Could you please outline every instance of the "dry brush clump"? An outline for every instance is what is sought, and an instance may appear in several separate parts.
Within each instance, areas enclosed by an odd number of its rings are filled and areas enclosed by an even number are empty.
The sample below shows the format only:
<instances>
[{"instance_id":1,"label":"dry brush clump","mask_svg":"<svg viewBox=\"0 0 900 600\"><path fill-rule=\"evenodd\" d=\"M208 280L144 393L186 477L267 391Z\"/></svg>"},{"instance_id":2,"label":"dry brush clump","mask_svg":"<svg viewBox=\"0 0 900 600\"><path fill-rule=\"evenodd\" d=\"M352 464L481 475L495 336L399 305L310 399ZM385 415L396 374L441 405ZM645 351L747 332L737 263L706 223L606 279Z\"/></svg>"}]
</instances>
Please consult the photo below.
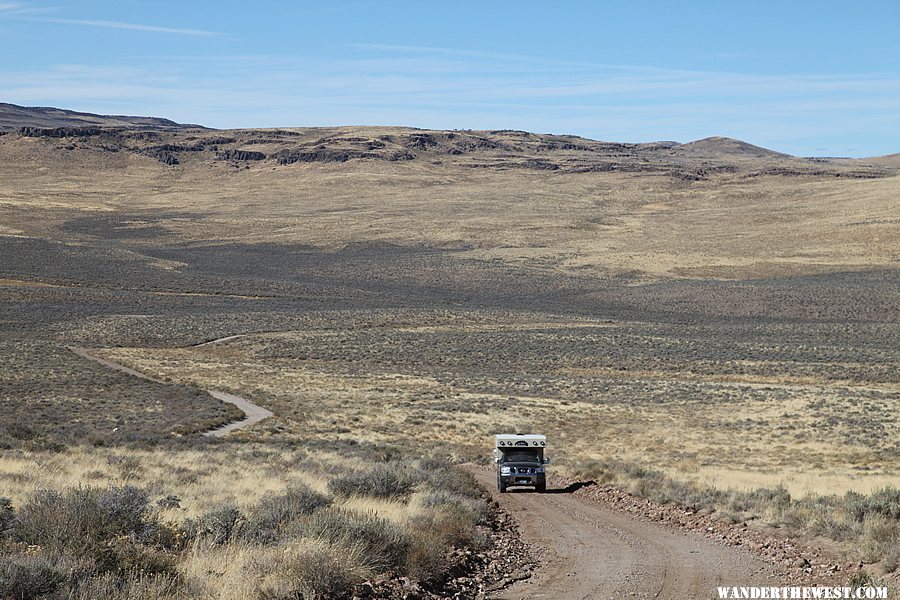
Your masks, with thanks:
<instances>
[{"instance_id":1,"label":"dry brush clump","mask_svg":"<svg viewBox=\"0 0 900 600\"><path fill-rule=\"evenodd\" d=\"M146 493L134 487L125 486L109 488L77 487L62 491L40 490L17 510L8 502L3 502L5 524L0 555L0 598L83 598L96 597L97 586L117 590L116 597L151 597L148 590L168 588L176 581L178 538L176 530L152 515Z\"/></svg>"},{"instance_id":2,"label":"dry brush clump","mask_svg":"<svg viewBox=\"0 0 900 600\"><path fill-rule=\"evenodd\" d=\"M406 498L411 493L417 482L414 474L404 464L401 468L394 464L378 464L362 472L345 475L332 479L329 485L329 491L338 496L369 496L379 498Z\"/></svg>"},{"instance_id":3,"label":"dry brush clump","mask_svg":"<svg viewBox=\"0 0 900 600\"><path fill-rule=\"evenodd\" d=\"M18 507L0 497L0 599L76 600L101 597L167 599L208 597L276 600L350 597L358 584L377 578L409 577L424 588L438 590L454 562L448 559L454 549L473 548L486 543L477 527L486 519L487 508L473 479L444 461L399 459L372 465L356 473L336 473L325 493L295 481L279 492L270 492L250 506L226 502L197 516L173 522L165 519L180 499L155 488L153 496L164 495L154 503L146 490L130 485L105 487L80 486L57 490L38 489Z\"/></svg>"},{"instance_id":4,"label":"dry brush clump","mask_svg":"<svg viewBox=\"0 0 900 600\"><path fill-rule=\"evenodd\" d=\"M748 491L722 490L673 479L660 472L631 463L616 461L589 461L576 466L575 470L585 477L623 487L633 494L665 504L674 504L713 514L732 522L755 521L766 526L784 528L791 532L824 536L841 543L851 558L868 564L880 562L886 571L893 572L900 566L900 489L888 485L867 494L850 491L842 495L811 495L801 498L793 497L784 486L763 487Z\"/></svg>"}]
</instances>

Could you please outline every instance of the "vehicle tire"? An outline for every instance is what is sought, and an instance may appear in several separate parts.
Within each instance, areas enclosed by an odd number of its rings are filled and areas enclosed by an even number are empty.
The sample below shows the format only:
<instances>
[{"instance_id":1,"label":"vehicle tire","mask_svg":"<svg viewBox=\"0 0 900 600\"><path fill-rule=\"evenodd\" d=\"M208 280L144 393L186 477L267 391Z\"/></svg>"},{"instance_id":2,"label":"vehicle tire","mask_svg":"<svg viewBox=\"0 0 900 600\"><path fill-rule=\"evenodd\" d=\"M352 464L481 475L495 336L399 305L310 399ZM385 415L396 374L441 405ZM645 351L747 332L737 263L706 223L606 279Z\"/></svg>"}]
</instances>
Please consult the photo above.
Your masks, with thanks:
<instances>
[{"instance_id":1,"label":"vehicle tire","mask_svg":"<svg viewBox=\"0 0 900 600\"><path fill-rule=\"evenodd\" d=\"M547 482L543 481L537 483L535 488L537 493L542 493L546 492L546 483Z\"/></svg>"},{"instance_id":2,"label":"vehicle tire","mask_svg":"<svg viewBox=\"0 0 900 600\"><path fill-rule=\"evenodd\" d=\"M507 487L505 483L499 478L498 477L497 485L499 493L505 493Z\"/></svg>"}]
</instances>

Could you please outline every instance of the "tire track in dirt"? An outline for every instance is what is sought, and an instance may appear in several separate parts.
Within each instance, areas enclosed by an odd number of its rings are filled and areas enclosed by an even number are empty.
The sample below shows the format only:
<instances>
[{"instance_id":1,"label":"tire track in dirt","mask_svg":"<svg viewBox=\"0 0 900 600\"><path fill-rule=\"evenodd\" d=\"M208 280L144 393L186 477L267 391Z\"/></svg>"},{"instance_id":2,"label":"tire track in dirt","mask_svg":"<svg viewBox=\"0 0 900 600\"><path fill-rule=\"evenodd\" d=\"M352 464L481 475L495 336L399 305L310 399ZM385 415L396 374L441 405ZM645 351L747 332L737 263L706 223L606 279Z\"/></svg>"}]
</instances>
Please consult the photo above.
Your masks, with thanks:
<instances>
[{"instance_id":1,"label":"tire track in dirt","mask_svg":"<svg viewBox=\"0 0 900 600\"><path fill-rule=\"evenodd\" d=\"M500 599L542 598L564 600L638 598L642 599L683 600L717 598L717 586L750 585L778 585L774 567L746 551L720 545L697 535L667 529L580 499L566 490L550 489L544 494L514 488L503 494L496 492L495 472L472 466L471 471L481 485L490 490L494 500L518 521L524 541L539 547L540 565L530 579L518 582L494 597Z\"/></svg>"}]
</instances>

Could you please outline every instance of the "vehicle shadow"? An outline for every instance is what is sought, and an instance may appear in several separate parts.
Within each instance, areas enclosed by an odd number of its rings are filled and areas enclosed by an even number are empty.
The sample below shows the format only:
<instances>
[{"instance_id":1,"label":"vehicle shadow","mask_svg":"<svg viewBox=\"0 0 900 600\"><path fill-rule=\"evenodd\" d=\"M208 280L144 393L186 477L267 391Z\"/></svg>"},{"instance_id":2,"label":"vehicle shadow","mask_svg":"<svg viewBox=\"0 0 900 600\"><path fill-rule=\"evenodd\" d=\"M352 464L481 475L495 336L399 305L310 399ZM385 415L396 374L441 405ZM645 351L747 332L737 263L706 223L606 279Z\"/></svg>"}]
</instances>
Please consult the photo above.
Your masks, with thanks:
<instances>
[{"instance_id":1,"label":"vehicle shadow","mask_svg":"<svg viewBox=\"0 0 900 600\"><path fill-rule=\"evenodd\" d=\"M543 493L552 494L571 494L584 487L596 485L596 481L592 480L582 481L574 482L563 488L549 488Z\"/></svg>"},{"instance_id":2,"label":"vehicle shadow","mask_svg":"<svg viewBox=\"0 0 900 600\"><path fill-rule=\"evenodd\" d=\"M571 494L584 487L596 485L596 481L592 480L582 481L574 482L563 488L548 488L543 494ZM539 493L534 488L516 487L512 487L507 490L507 493Z\"/></svg>"}]
</instances>

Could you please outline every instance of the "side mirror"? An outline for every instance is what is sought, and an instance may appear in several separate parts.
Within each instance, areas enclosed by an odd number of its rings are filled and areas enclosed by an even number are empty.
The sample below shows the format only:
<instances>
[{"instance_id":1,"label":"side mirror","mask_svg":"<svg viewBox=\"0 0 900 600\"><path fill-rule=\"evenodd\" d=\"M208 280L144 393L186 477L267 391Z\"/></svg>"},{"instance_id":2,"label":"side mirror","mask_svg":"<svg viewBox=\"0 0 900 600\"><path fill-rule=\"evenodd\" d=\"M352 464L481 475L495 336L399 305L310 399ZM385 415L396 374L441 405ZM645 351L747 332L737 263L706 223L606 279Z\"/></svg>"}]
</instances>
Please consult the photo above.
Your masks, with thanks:
<instances>
[{"instance_id":1,"label":"side mirror","mask_svg":"<svg viewBox=\"0 0 900 600\"><path fill-rule=\"evenodd\" d=\"M544 464L550 464L551 461L549 456L546 456L543 461Z\"/></svg>"},{"instance_id":2,"label":"side mirror","mask_svg":"<svg viewBox=\"0 0 900 600\"><path fill-rule=\"evenodd\" d=\"M495 464L499 464L500 460L500 458L499 457L495 457L494 456L493 461Z\"/></svg>"}]
</instances>

